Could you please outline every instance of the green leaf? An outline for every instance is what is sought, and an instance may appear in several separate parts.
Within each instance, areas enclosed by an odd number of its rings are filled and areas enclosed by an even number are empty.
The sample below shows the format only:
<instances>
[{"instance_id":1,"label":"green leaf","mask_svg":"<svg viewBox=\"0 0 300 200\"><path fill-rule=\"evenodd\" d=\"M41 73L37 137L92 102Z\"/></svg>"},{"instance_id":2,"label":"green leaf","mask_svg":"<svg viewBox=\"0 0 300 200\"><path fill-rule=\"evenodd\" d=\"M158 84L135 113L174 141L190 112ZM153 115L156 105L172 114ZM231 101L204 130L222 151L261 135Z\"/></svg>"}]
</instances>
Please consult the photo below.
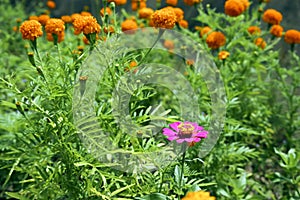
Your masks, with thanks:
<instances>
[{"instance_id":1,"label":"green leaf","mask_svg":"<svg viewBox=\"0 0 300 200\"><path fill-rule=\"evenodd\" d=\"M164 195L160 193L152 193L154 194L150 194L143 197L137 198L135 199L142 200L167 200L167 196Z\"/></svg>"}]
</instances>

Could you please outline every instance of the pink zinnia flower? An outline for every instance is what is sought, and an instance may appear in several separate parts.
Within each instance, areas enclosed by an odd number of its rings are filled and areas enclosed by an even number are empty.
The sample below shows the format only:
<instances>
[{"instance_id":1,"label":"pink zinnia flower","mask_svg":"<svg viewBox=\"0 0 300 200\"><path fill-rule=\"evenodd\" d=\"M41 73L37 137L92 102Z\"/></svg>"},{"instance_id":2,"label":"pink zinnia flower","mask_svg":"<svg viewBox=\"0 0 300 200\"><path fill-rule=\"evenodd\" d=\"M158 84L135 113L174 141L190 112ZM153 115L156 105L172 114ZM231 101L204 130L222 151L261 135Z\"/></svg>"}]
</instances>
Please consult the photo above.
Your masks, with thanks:
<instances>
[{"instance_id":1,"label":"pink zinnia flower","mask_svg":"<svg viewBox=\"0 0 300 200\"><path fill-rule=\"evenodd\" d=\"M208 131L204 130L204 128L196 123L192 122L175 122L173 123L169 124L170 128L164 128L162 133L168 137L167 139L171 141L176 140L177 144L178 143L188 142L190 146L191 146L195 145L193 144L200 141L202 137L203 138L206 138L208 133Z\"/></svg>"}]
</instances>

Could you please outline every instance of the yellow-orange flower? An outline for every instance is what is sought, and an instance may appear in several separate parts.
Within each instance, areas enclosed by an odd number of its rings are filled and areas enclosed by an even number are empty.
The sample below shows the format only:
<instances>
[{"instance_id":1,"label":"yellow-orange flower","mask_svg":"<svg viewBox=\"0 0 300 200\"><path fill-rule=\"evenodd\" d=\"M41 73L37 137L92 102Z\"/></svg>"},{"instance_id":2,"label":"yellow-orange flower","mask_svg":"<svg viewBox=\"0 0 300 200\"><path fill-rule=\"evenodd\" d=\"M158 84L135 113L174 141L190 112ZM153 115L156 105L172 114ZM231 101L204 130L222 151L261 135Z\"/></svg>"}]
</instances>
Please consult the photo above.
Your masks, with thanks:
<instances>
[{"instance_id":1,"label":"yellow-orange flower","mask_svg":"<svg viewBox=\"0 0 300 200\"><path fill-rule=\"evenodd\" d=\"M259 34L261 33L261 29L257 26L251 26L247 29L248 31L251 35L256 34L260 35Z\"/></svg>"},{"instance_id":2,"label":"yellow-orange flower","mask_svg":"<svg viewBox=\"0 0 300 200\"><path fill-rule=\"evenodd\" d=\"M46 23L50 18L50 16L45 14L43 14L38 17L38 21L44 26L46 25Z\"/></svg>"},{"instance_id":3,"label":"yellow-orange flower","mask_svg":"<svg viewBox=\"0 0 300 200\"><path fill-rule=\"evenodd\" d=\"M22 37L23 39L34 40L38 37L42 36L43 35L42 26L37 20L27 20L22 23L20 27L20 32L22 33Z\"/></svg>"},{"instance_id":4,"label":"yellow-orange flower","mask_svg":"<svg viewBox=\"0 0 300 200\"><path fill-rule=\"evenodd\" d=\"M225 3L224 10L225 8L225 14L229 15L230 16L234 17L238 16L244 12L245 11L244 7L245 8L243 3L241 2L243 1L237 0L227 0Z\"/></svg>"},{"instance_id":5,"label":"yellow-orange flower","mask_svg":"<svg viewBox=\"0 0 300 200\"><path fill-rule=\"evenodd\" d=\"M157 10L152 14L151 18L155 27L170 29L172 29L174 26L177 20L176 14L175 13L173 9L167 8L162 8L164 9Z\"/></svg>"},{"instance_id":6,"label":"yellow-orange flower","mask_svg":"<svg viewBox=\"0 0 300 200\"><path fill-rule=\"evenodd\" d=\"M254 40L256 41L254 41L255 45L256 45L261 48L264 49L266 47L266 43L264 39L260 37Z\"/></svg>"},{"instance_id":7,"label":"yellow-orange flower","mask_svg":"<svg viewBox=\"0 0 300 200\"><path fill-rule=\"evenodd\" d=\"M111 33L115 33L115 30L113 26L107 26L109 27L104 27L103 30L106 34Z\"/></svg>"},{"instance_id":8,"label":"yellow-orange flower","mask_svg":"<svg viewBox=\"0 0 300 200\"><path fill-rule=\"evenodd\" d=\"M108 0L109 4L111 2L113 2L117 5L123 5L127 3L127 0Z\"/></svg>"},{"instance_id":9,"label":"yellow-orange flower","mask_svg":"<svg viewBox=\"0 0 300 200\"><path fill-rule=\"evenodd\" d=\"M56 3L54 1L48 0L47 3L47 7L51 9L54 9L56 7Z\"/></svg>"},{"instance_id":10,"label":"yellow-orange flower","mask_svg":"<svg viewBox=\"0 0 300 200\"><path fill-rule=\"evenodd\" d=\"M172 9L173 9L174 13L175 11L176 17L176 22L178 22L184 18L184 11L180 8L176 8L168 7Z\"/></svg>"},{"instance_id":11,"label":"yellow-orange flower","mask_svg":"<svg viewBox=\"0 0 300 200\"><path fill-rule=\"evenodd\" d=\"M149 19L154 12L154 10L150 8L143 8L139 10L138 15L139 13L139 18L144 19Z\"/></svg>"},{"instance_id":12,"label":"yellow-orange flower","mask_svg":"<svg viewBox=\"0 0 300 200\"><path fill-rule=\"evenodd\" d=\"M283 32L283 27L279 25L273 25L270 30L270 33L276 37L281 37Z\"/></svg>"},{"instance_id":13,"label":"yellow-orange flower","mask_svg":"<svg viewBox=\"0 0 300 200\"><path fill-rule=\"evenodd\" d=\"M74 29L74 34L77 35L81 33L82 31L85 34L99 33L101 31L101 27L100 26L97 22L96 18L95 18L92 16L82 16L80 17L76 17L73 23Z\"/></svg>"},{"instance_id":14,"label":"yellow-orange flower","mask_svg":"<svg viewBox=\"0 0 300 200\"><path fill-rule=\"evenodd\" d=\"M180 200L216 200L216 198L212 196L211 197L209 192L200 191L196 191L198 192L188 192L186 196Z\"/></svg>"},{"instance_id":15,"label":"yellow-orange flower","mask_svg":"<svg viewBox=\"0 0 300 200\"><path fill-rule=\"evenodd\" d=\"M286 32L284 38L285 42L289 44L296 44L300 43L300 32L296 30L292 29L287 31Z\"/></svg>"},{"instance_id":16,"label":"yellow-orange flower","mask_svg":"<svg viewBox=\"0 0 300 200\"><path fill-rule=\"evenodd\" d=\"M170 50L174 49L175 46L173 41L171 40L164 40L163 46L167 49Z\"/></svg>"},{"instance_id":17,"label":"yellow-orange flower","mask_svg":"<svg viewBox=\"0 0 300 200\"><path fill-rule=\"evenodd\" d=\"M202 37L212 31L212 29L210 27L206 26L202 28L201 27L200 33L200 37Z\"/></svg>"},{"instance_id":18,"label":"yellow-orange flower","mask_svg":"<svg viewBox=\"0 0 300 200\"><path fill-rule=\"evenodd\" d=\"M145 8L147 7L146 0L132 0L131 3L131 7L133 11L135 11L139 9Z\"/></svg>"},{"instance_id":19,"label":"yellow-orange flower","mask_svg":"<svg viewBox=\"0 0 300 200\"><path fill-rule=\"evenodd\" d=\"M54 18L52 18L48 20L45 26L45 31L48 33L59 35L60 34L63 32L64 32L65 28L64 22L60 19Z\"/></svg>"},{"instance_id":20,"label":"yellow-orange flower","mask_svg":"<svg viewBox=\"0 0 300 200\"><path fill-rule=\"evenodd\" d=\"M81 17L83 17L78 13L73 13L71 16L72 22L74 22L76 18Z\"/></svg>"},{"instance_id":21,"label":"yellow-orange flower","mask_svg":"<svg viewBox=\"0 0 300 200\"><path fill-rule=\"evenodd\" d=\"M128 34L132 34L135 33L136 29L138 29L138 25L136 21L132 19L129 19L125 20L125 21L121 23L121 27L122 31L128 33Z\"/></svg>"},{"instance_id":22,"label":"yellow-orange flower","mask_svg":"<svg viewBox=\"0 0 300 200\"><path fill-rule=\"evenodd\" d=\"M202 2L202 0L184 0L184 2L186 5L193 6L195 4Z\"/></svg>"},{"instance_id":23,"label":"yellow-orange flower","mask_svg":"<svg viewBox=\"0 0 300 200\"><path fill-rule=\"evenodd\" d=\"M166 4L173 6L176 6L178 2L178 0L166 0Z\"/></svg>"},{"instance_id":24,"label":"yellow-orange flower","mask_svg":"<svg viewBox=\"0 0 300 200\"><path fill-rule=\"evenodd\" d=\"M82 16L91 16L93 15L89 12L87 11L83 11L79 14Z\"/></svg>"},{"instance_id":25,"label":"yellow-orange flower","mask_svg":"<svg viewBox=\"0 0 300 200\"><path fill-rule=\"evenodd\" d=\"M243 5L244 9L245 12L246 8L247 10L250 4L248 0L240 0Z\"/></svg>"},{"instance_id":26,"label":"yellow-orange flower","mask_svg":"<svg viewBox=\"0 0 300 200\"><path fill-rule=\"evenodd\" d=\"M64 40L65 33L63 32L61 32L61 33L57 35L57 42L60 42ZM49 33L47 33L47 40L50 41L54 41L53 34Z\"/></svg>"},{"instance_id":27,"label":"yellow-orange flower","mask_svg":"<svg viewBox=\"0 0 300 200\"><path fill-rule=\"evenodd\" d=\"M72 21L73 21L71 16L65 15L60 17L62 18L61 19L66 23L72 23Z\"/></svg>"},{"instance_id":28,"label":"yellow-orange flower","mask_svg":"<svg viewBox=\"0 0 300 200\"><path fill-rule=\"evenodd\" d=\"M184 28L188 28L188 21L184 20L180 20L179 22L179 26Z\"/></svg>"},{"instance_id":29,"label":"yellow-orange flower","mask_svg":"<svg viewBox=\"0 0 300 200\"><path fill-rule=\"evenodd\" d=\"M111 15L112 14L112 10L108 7L107 8L106 6L105 11L107 15ZM104 9L103 7L100 11L100 14L103 18L104 14Z\"/></svg>"},{"instance_id":30,"label":"yellow-orange flower","mask_svg":"<svg viewBox=\"0 0 300 200\"><path fill-rule=\"evenodd\" d=\"M39 19L39 17L37 16L32 15L34 16L29 16L29 20L34 20L38 21Z\"/></svg>"},{"instance_id":31,"label":"yellow-orange flower","mask_svg":"<svg viewBox=\"0 0 300 200\"><path fill-rule=\"evenodd\" d=\"M227 51L221 51L218 53L218 57L220 60L224 60L231 55L230 54L228 51Z\"/></svg>"},{"instance_id":32,"label":"yellow-orange flower","mask_svg":"<svg viewBox=\"0 0 300 200\"><path fill-rule=\"evenodd\" d=\"M211 33L207 36L206 41L207 45L212 49L216 49L224 45L225 45L226 41L226 38L224 34L220 32L215 31Z\"/></svg>"},{"instance_id":33,"label":"yellow-orange flower","mask_svg":"<svg viewBox=\"0 0 300 200\"><path fill-rule=\"evenodd\" d=\"M275 25L276 24L280 24L280 23L282 20L282 14L274 9L267 9L264 13L262 18L266 23Z\"/></svg>"},{"instance_id":34,"label":"yellow-orange flower","mask_svg":"<svg viewBox=\"0 0 300 200\"><path fill-rule=\"evenodd\" d=\"M13 26L13 30L14 32L18 32L18 27L17 26Z\"/></svg>"}]
</instances>

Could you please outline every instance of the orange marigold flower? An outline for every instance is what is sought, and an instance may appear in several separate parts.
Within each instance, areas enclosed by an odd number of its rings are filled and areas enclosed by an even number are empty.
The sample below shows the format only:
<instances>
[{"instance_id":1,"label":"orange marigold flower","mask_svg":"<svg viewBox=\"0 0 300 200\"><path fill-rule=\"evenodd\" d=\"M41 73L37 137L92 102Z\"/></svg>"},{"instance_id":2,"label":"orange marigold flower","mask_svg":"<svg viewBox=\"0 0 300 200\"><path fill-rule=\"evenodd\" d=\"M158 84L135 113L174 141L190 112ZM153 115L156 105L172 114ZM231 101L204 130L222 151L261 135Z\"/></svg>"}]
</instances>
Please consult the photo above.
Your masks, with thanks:
<instances>
[{"instance_id":1,"label":"orange marigold flower","mask_svg":"<svg viewBox=\"0 0 300 200\"><path fill-rule=\"evenodd\" d=\"M154 12L154 10L150 8L143 8L139 10L138 15L139 13L139 18L144 19L149 19Z\"/></svg>"},{"instance_id":2,"label":"orange marigold flower","mask_svg":"<svg viewBox=\"0 0 300 200\"><path fill-rule=\"evenodd\" d=\"M285 42L289 44L296 44L300 43L300 32L296 30L292 29L287 31L286 32L284 38Z\"/></svg>"},{"instance_id":3,"label":"orange marigold flower","mask_svg":"<svg viewBox=\"0 0 300 200\"><path fill-rule=\"evenodd\" d=\"M211 33L207 36L206 41L207 45L212 49L216 49L224 45L225 45L226 41L226 38L224 34L220 32L216 32L216 31Z\"/></svg>"},{"instance_id":4,"label":"orange marigold flower","mask_svg":"<svg viewBox=\"0 0 300 200\"><path fill-rule=\"evenodd\" d=\"M224 60L231 55L230 54L228 51L227 51L221 51L218 53L218 57L220 60Z\"/></svg>"},{"instance_id":5,"label":"orange marigold flower","mask_svg":"<svg viewBox=\"0 0 300 200\"><path fill-rule=\"evenodd\" d=\"M186 5L193 6L195 4L197 4L203 1L201 0L184 0L184 2Z\"/></svg>"},{"instance_id":6,"label":"orange marigold flower","mask_svg":"<svg viewBox=\"0 0 300 200\"><path fill-rule=\"evenodd\" d=\"M18 27L17 26L13 26L13 30L14 32L18 32Z\"/></svg>"},{"instance_id":7,"label":"orange marigold flower","mask_svg":"<svg viewBox=\"0 0 300 200\"><path fill-rule=\"evenodd\" d=\"M208 26L204 26L206 27L201 28L200 33L200 37L202 37L212 31L212 29Z\"/></svg>"},{"instance_id":8,"label":"orange marigold flower","mask_svg":"<svg viewBox=\"0 0 300 200\"><path fill-rule=\"evenodd\" d=\"M257 26L251 26L247 29L248 31L251 35L256 34L260 35L259 34L261 33L261 29Z\"/></svg>"},{"instance_id":9,"label":"orange marigold flower","mask_svg":"<svg viewBox=\"0 0 300 200\"><path fill-rule=\"evenodd\" d=\"M188 28L188 21L184 20L180 20L179 22L179 26L184 28Z\"/></svg>"},{"instance_id":10,"label":"orange marigold flower","mask_svg":"<svg viewBox=\"0 0 300 200\"><path fill-rule=\"evenodd\" d=\"M29 20L34 20L38 21L39 19L39 17L37 16L29 16Z\"/></svg>"},{"instance_id":11,"label":"orange marigold flower","mask_svg":"<svg viewBox=\"0 0 300 200\"><path fill-rule=\"evenodd\" d=\"M228 16L234 17L238 16L244 12L245 11L244 6L244 4L239 0L227 0L225 3L224 10L225 8L225 14L230 15Z\"/></svg>"},{"instance_id":12,"label":"orange marigold flower","mask_svg":"<svg viewBox=\"0 0 300 200\"><path fill-rule=\"evenodd\" d=\"M87 11L83 11L79 14L82 16L91 16L93 15L89 12Z\"/></svg>"},{"instance_id":13,"label":"orange marigold flower","mask_svg":"<svg viewBox=\"0 0 300 200\"><path fill-rule=\"evenodd\" d=\"M270 33L276 37L281 37L283 32L283 27L279 25L273 25L270 30Z\"/></svg>"},{"instance_id":14,"label":"orange marigold flower","mask_svg":"<svg viewBox=\"0 0 300 200\"><path fill-rule=\"evenodd\" d=\"M72 22L74 22L76 18L81 17L83 17L78 13L73 13L71 16Z\"/></svg>"},{"instance_id":15,"label":"orange marigold flower","mask_svg":"<svg viewBox=\"0 0 300 200\"><path fill-rule=\"evenodd\" d=\"M132 19L129 19L125 20L123 23L122 21L121 27L122 31L127 33L131 34L135 33L136 29L138 29L138 25L136 21Z\"/></svg>"},{"instance_id":16,"label":"orange marigold flower","mask_svg":"<svg viewBox=\"0 0 300 200\"><path fill-rule=\"evenodd\" d=\"M52 18L48 20L45 27L45 30L47 33L59 35L63 32L64 32L65 28L64 22L60 19L54 18Z\"/></svg>"},{"instance_id":17,"label":"orange marigold flower","mask_svg":"<svg viewBox=\"0 0 300 200\"><path fill-rule=\"evenodd\" d=\"M178 2L178 0L166 0L166 4L173 6L176 6Z\"/></svg>"},{"instance_id":18,"label":"orange marigold flower","mask_svg":"<svg viewBox=\"0 0 300 200\"><path fill-rule=\"evenodd\" d=\"M60 17L62 18L61 19L66 23L72 23L72 21L73 21L71 16L65 15Z\"/></svg>"},{"instance_id":19,"label":"orange marigold flower","mask_svg":"<svg viewBox=\"0 0 300 200\"><path fill-rule=\"evenodd\" d=\"M280 24L280 23L282 20L282 14L274 9L267 9L264 13L262 19L267 23L275 25L276 24Z\"/></svg>"},{"instance_id":20,"label":"orange marigold flower","mask_svg":"<svg viewBox=\"0 0 300 200\"><path fill-rule=\"evenodd\" d=\"M57 42L60 42L64 40L65 33L63 32L59 33L61 34L57 34ZM47 40L50 41L54 41L53 34L51 33L47 33Z\"/></svg>"},{"instance_id":21,"label":"orange marigold flower","mask_svg":"<svg viewBox=\"0 0 300 200\"><path fill-rule=\"evenodd\" d=\"M103 30L106 34L111 33L115 33L115 30L113 26L108 26L110 27L104 27Z\"/></svg>"},{"instance_id":22,"label":"orange marigold flower","mask_svg":"<svg viewBox=\"0 0 300 200\"><path fill-rule=\"evenodd\" d=\"M266 47L266 43L264 39L260 37L254 40L256 41L254 41L255 45L256 45L261 48L264 49Z\"/></svg>"},{"instance_id":23,"label":"orange marigold flower","mask_svg":"<svg viewBox=\"0 0 300 200\"><path fill-rule=\"evenodd\" d=\"M171 40L164 40L163 46L167 49L170 50L174 49L175 46L173 41Z\"/></svg>"},{"instance_id":24,"label":"orange marigold flower","mask_svg":"<svg viewBox=\"0 0 300 200\"><path fill-rule=\"evenodd\" d=\"M190 66L193 65L194 65L195 61L192 59L187 59L186 62L186 64Z\"/></svg>"},{"instance_id":25,"label":"orange marigold flower","mask_svg":"<svg viewBox=\"0 0 300 200\"><path fill-rule=\"evenodd\" d=\"M113 2L117 5L123 5L127 3L127 0L108 0L109 4L111 2Z\"/></svg>"},{"instance_id":26,"label":"orange marigold flower","mask_svg":"<svg viewBox=\"0 0 300 200\"><path fill-rule=\"evenodd\" d=\"M176 22L178 22L184 18L184 11L180 8L175 8L169 7L172 8L176 15Z\"/></svg>"},{"instance_id":27,"label":"orange marigold flower","mask_svg":"<svg viewBox=\"0 0 300 200\"><path fill-rule=\"evenodd\" d=\"M56 3L54 1L48 0L47 3L47 7L51 9L54 9L56 7Z\"/></svg>"},{"instance_id":28,"label":"orange marigold flower","mask_svg":"<svg viewBox=\"0 0 300 200\"><path fill-rule=\"evenodd\" d=\"M146 2L146 0L132 0L131 3L131 7L133 11L135 11L139 9L146 8L147 7Z\"/></svg>"},{"instance_id":29,"label":"orange marigold flower","mask_svg":"<svg viewBox=\"0 0 300 200\"><path fill-rule=\"evenodd\" d=\"M152 14L151 18L153 21L155 27L170 29L172 29L174 26L177 20L176 14L175 13L173 9L167 8L162 8L164 9L157 10Z\"/></svg>"},{"instance_id":30,"label":"orange marigold flower","mask_svg":"<svg viewBox=\"0 0 300 200\"><path fill-rule=\"evenodd\" d=\"M74 34L77 35L81 33L82 31L84 34L99 33L101 31L101 27L100 26L97 22L96 18L95 18L92 16L82 16L80 17L76 17L73 23L74 29Z\"/></svg>"},{"instance_id":31,"label":"orange marigold flower","mask_svg":"<svg viewBox=\"0 0 300 200\"><path fill-rule=\"evenodd\" d=\"M38 17L38 21L44 26L46 25L46 23L50 18L50 16L45 14L43 14Z\"/></svg>"},{"instance_id":32,"label":"orange marigold flower","mask_svg":"<svg viewBox=\"0 0 300 200\"><path fill-rule=\"evenodd\" d=\"M246 8L247 10L250 4L248 0L240 0L243 5L244 9L245 12Z\"/></svg>"},{"instance_id":33,"label":"orange marigold flower","mask_svg":"<svg viewBox=\"0 0 300 200\"><path fill-rule=\"evenodd\" d=\"M198 192L188 192L186 196L180 200L216 200L216 198L212 196L211 197L209 192L200 191L196 191Z\"/></svg>"},{"instance_id":34,"label":"orange marigold flower","mask_svg":"<svg viewBox=\"0 0 300 200\"><path fill-rule=\"evenodd\" d=\"M22 34L22 38L25 39L32 40L32 41L39 37L43 35L42 26L37 20L29 20L25 21L21 24L20 29L19 29Z\"/></svg>"},{"instance_id":35,"label":"orange marigold flower","mask_svg":"<svg viewBox=\"0 0 300 200\"><path fill-rule=\"evenodd\" d=\"M105 12L107 15L111 15L112 14L112 10L108 7L105 8ZM104 14L104 9L103 7L100 11L100 14L103 18Z\"/></svg>"}]
</instances>

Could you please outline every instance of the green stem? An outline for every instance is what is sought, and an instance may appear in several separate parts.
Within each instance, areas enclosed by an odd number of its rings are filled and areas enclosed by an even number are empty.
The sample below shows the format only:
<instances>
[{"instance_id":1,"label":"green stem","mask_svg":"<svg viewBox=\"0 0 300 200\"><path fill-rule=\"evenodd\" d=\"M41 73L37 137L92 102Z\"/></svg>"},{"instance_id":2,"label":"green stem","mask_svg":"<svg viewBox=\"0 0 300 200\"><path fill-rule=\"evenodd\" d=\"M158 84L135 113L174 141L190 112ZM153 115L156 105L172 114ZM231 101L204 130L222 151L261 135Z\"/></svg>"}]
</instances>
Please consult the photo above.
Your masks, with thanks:
<instances>
[{"instance_id":1,"label":"green stem","mask_svg":"<svg viewBox=\"0 0 300 200\"><path fill-rule=\"evenodd\" d=\"M179 187L182 192L182 181L184 173L184 165L186 153L185 148L182 149L184 149L181 162L181 172L179 181L180 181L179 183ZM179 193L178 198L180 200L180 195Z\"/></svg>"}]
</instances>

